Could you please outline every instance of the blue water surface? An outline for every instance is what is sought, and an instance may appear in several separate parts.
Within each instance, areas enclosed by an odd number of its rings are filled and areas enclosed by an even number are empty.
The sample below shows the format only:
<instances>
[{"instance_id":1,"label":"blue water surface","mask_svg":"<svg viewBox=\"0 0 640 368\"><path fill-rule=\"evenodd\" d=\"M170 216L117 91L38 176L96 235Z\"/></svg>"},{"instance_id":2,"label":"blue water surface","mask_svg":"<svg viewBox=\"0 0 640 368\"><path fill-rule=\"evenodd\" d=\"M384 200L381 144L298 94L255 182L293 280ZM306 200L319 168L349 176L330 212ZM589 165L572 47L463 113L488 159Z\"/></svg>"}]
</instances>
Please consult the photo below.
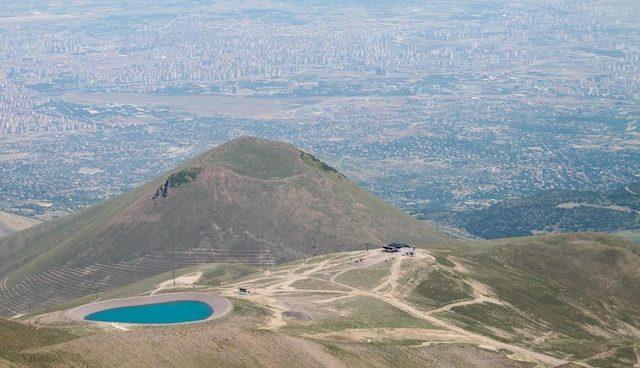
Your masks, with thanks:
<instances>
[{"instance_id":1,"label":"blue water surface","mask_svg":"<svg viewBox=\"0 0 640 368\"><path fill-rule=\"evenodd\" d=\"M213 309L206 303L198 301L187 300L177 301L113 308L100 311L85 316L85 320L101 322L116 322L138 324L166 324L192 322L206 319L213 314Z\"/></svg>"}]
</instances>

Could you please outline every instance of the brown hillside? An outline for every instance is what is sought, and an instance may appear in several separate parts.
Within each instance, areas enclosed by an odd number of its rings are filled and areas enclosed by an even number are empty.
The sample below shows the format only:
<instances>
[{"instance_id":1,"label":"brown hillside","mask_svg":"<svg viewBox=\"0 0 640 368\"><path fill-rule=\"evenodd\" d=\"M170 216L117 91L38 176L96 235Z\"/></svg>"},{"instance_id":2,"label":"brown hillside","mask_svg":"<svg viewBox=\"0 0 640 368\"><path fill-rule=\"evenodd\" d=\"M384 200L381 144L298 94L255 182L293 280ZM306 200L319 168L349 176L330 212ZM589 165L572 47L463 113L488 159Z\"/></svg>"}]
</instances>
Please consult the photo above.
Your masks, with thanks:
<instances>
[{"instance_id":1,"label":"brown hillside","mask_svg":"<svg viewBox=\"0 0 640 368\"><path fill-rule=\"evenodd\" d=\"M40 223L40 221L24 217L9 213L4 212L0 212L0 237L19 231L26 229Z\"/></svg>"},{"instance_id":2,"label":"brown hillside","mask_svg":"<svg viewBox=\"0 0 640 368\"><path fill-rule=\"evenodd\" d=\"M362 189L332 168L288 144L256 138L240 138L227 143L196 158L177 169L143 186L76 215L36 227L0 240L0 275L7 278L8 288L41 274L38 284L53 279L58 284L66 285L74 274L84 282L72 284L73 298L123 284L153 274L202 262L239 262L257 264L268 264L316 254L351 249L364 248L366 244L378 244L391 241L402 241L421 244L434 244L448 241L447 236L414 219ZM7 308L15 312L34 309L39 305L25 306L18 301L18 307ZM98 272L95 267L107 268Z\"/></svg>"}]
</instances>

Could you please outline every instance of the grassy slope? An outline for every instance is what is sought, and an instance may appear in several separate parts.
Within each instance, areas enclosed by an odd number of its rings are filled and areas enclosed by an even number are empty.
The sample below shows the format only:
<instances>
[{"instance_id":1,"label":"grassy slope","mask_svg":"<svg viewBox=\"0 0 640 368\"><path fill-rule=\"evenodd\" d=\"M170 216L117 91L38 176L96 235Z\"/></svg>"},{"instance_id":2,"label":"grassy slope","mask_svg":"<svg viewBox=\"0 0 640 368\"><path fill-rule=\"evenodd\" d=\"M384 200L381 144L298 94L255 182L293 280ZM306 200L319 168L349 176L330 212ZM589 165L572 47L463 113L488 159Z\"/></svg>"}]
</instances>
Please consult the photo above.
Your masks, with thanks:
<instances>
[{"instance_id":1,"label":"grassy slope","mask_svg":"<svg viewBox=\"0 0 640 368\"><path fill-rule=\"evenodd\" d=\"M27 275L42 271L71 259L77 254L78 248L90 243L103 224L108 222L121 211L149 188L141 187L113 199L80 212L54 221L38 225L0 240L0 255L4 261L0 264L0 274L5 274L15 270L10 279L18 280Z\"/></svg>"},{"instance_id":2,"label":"grassy slope","mask_svg":"<svg viewBox=\"0 0 640 368\"><path fill-rule=\"evenodd\" d=\"M640 229L638 230L628 230L616 232L615 231L614 235L619 236L633 242L640 244Z\"/></svg>"},{"instance_id":3,"label":"grassy slope","mask_svg":"<svg viewBox=\"0 0 640 368\"><path fill-rule=\"evenodd\" d=\"M80 213L0 239L0 275L11 273L9 281L14 282L28 275L69 262L76 265L86 265L95 262L111 263L150 253L154 254L204 245L225 248L271 248L277 258L289 259L306 255L362 246L367 242L379 242L395 240L429 243L449 241L446 236L417 221L362 189L331 168L289 145L255 138L244 138L221 146L190 161L172 172L194 167L202 170L195 181L180 182L178 186L170 188L167 198L151 201L152 196L169 175L164 175L145 185Z\"/></svg>"},{"instance_id":4,"label":"grassy slope","mask_svg":"<svg viewBox=\"0 0 640 368\"><path fill-rule=\"evenodd\" d=\"M471 270L471 275L465 275L490 286L500 300L508 302L511 307L485 303L455 308L443 315L468 328L499 339L529 344L560 356L567 356L583 359L615 347L623 347L638 343L640 336L640 256L640 247L622 239L600 234L565 234L485 242L482 246L453 250L453 254ZM532 343L533 337L548 336L537 343Z\"/></svg>"},{"instance_id":5,"label":"grassy slope","mask_svg":"<svg viewBox=\"0 0 640 368\"><path fill-rule=\"evenodd\" d=\"M409 296L409 299L420 305L431 307L439 307L456 301L472 299L473 295L471 288L459 277L452 273L441 269L437 269L430 272L418 283Z\"/></svg>"},{"instance_id":6,"label":"grassy slope","mask_svg":"<svg viewBox=\"0 0 640 368\"><path fill-rule=\"evenodd\" d=\"M41 221L24 217L9 213L4 212L0 212L0 237L19 231L23 230L36 225L40 223Z\"/></svg>"},{"instance_id":7,"label":"grassy slope","mask_svg":"<svg viewBox=\"0 0 640 368\"><path fill-rule=\"evenodd\" d=\"M390 275L390 264L385 262L374 266L362 269L356 269L346 272L335 279L337 281L343 284L362 289L370 289L380 284L381 280Z\"/></svg>"},{"instance_id":8,"label":"grassy slope","mask_svg":"<svg viewBox=\"0 0 640 368\"><path fill-rule=\"evenodd\" d=\"M291 334L297 335L339 331L347 329L386 328L434 328L433 325L423 320L416 318L401 310L391 305L373 298L367 297L355 297L337 301L331 304L330 309L337 311L329 318L327 317L315 319L311 321L289 321L287 325L283 330Z\"/></svg>"},{"instance_id":9,"label":"grassy slope","mask_svg":"<svg viewBox=\"0 0 640 368\"><path fill-rule=\"evenodd\" d=\"M0 336L3 336L0 340L0 352L19 351L47 345L51 345L72 339L76 336L71 335L63 330L51 328L40 328L7 320L0 319Z\"/></svg>"},{"instance_id":10,"label":"grassy slope","mask_svg":"<svg viewBox=\"0 0 640 368\"><path fill-rule=\"evenodd\" d=\"M0 366L3 366L1 361L9 362L13 365L34 367L49 366L59 363L65 360L68 354L64 353L52 353L48 352L34 355L27 352L31 349L41 348L72 340L78 337L61 329L55 328L37 328L33 326L2 319L0 319Z\"/></svg>"}]
</instances>

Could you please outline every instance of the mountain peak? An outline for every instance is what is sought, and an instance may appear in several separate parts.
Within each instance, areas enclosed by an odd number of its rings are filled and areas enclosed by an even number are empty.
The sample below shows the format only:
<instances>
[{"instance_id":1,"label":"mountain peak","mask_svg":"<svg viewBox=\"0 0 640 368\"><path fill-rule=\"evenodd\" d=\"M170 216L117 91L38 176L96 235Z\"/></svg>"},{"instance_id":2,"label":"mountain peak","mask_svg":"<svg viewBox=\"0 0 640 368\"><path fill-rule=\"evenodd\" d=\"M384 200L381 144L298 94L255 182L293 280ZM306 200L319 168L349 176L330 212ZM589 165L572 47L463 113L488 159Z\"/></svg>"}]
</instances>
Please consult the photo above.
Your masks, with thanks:
<instances>
[{"instance_id":1,"label":"mountain peak","mask_svg":"<svg viewBox=\"0 0 640 368\"><path fill-rule=\"evenodd\" d=\"M380 200L313 156L289 144L252 137L243 137L214 148L186 164L136 189L79 213L0 240L0 258L5 260L0 267L0 277L7 277L10 285L28 282L30 278L49 272L65 274L70 270L83 274L92 289L113 283L112 276L95 271L99 268L114 267L123 281L195 264L221 262L259 264L272 264L323 253L364 248L368 245L399 241L418 245L448 242L447 236ZM52 291L51 296L75 292L75 285L67 279L46 287ZM11 311L29 311L33 306L24 305ZM41 296L42 301L37 307L45 306L52 301Z\"/></svg>"},{"instance_id":2,"label":"mountain peak","mask_svg":"<svg viewBox=\"0 0 640 368\"><path fill-rule=\"evenodd\" d=\"M313 169L322 169L326 171L335 171L326 164L322 164L313 156L287 143L275 141L257 137L247 136L232 140L209 151L198 164L207 165L214 164L231 170L241 175L258 179L281 179L298 175Z\"/></svg>"}]
</instances>

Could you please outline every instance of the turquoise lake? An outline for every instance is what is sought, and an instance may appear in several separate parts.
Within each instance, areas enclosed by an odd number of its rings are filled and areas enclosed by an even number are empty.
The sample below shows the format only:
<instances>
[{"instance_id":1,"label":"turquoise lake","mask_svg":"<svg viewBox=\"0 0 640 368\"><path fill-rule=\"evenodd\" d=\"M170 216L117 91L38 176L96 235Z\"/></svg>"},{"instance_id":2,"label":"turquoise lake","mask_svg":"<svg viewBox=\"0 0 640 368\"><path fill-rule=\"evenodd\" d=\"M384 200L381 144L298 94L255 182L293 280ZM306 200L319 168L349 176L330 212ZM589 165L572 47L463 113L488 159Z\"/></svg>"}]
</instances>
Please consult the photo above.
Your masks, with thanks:
<instances>
[{"instance_id":1,"label":"turquoise lake","mask_svg":"<svg viewBox=\"0 0 640 368\"><path fill-rule=\"evenodd\" d=\"M120 307L99 311L85 316L85 320L100 322L114 322L138 324L167 324L191 322L199 321L207 319L213 314L213 310L209 304L198 301L186 300L132 306Z\"/></svg>"}]
</instances>

